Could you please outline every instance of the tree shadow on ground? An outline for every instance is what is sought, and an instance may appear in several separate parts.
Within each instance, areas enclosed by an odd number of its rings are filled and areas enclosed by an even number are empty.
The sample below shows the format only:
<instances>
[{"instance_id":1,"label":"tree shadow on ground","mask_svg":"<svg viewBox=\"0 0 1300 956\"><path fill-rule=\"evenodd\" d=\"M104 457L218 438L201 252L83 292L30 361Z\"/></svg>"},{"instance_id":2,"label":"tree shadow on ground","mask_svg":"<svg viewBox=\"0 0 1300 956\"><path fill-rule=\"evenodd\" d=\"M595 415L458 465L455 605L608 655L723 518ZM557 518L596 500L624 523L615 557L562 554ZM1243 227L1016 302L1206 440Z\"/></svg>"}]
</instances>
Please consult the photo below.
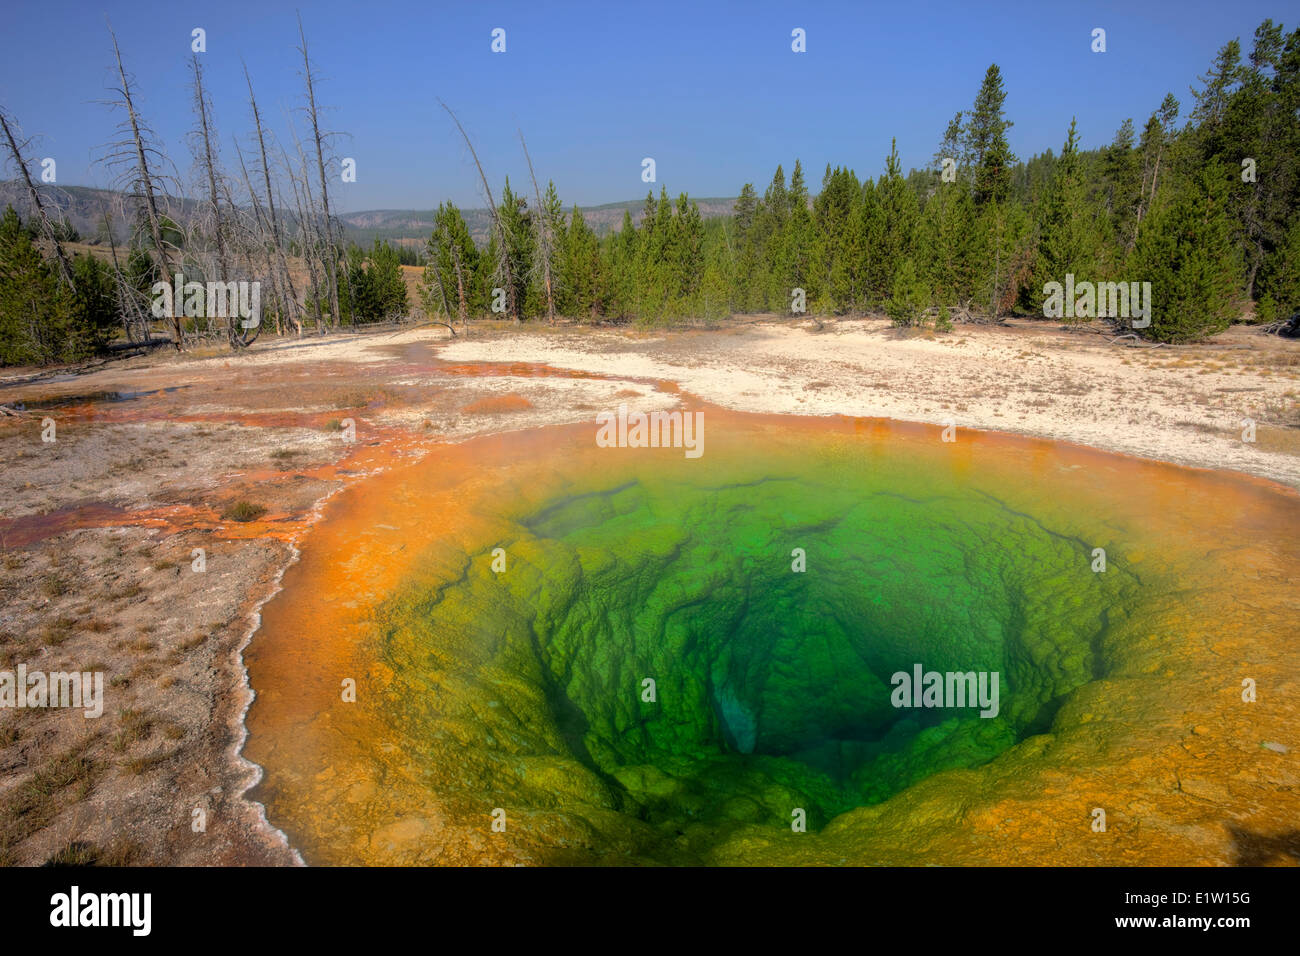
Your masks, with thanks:
<instances>
[{"instance_id":1,"label":"tree shadow on ground","mask_svg":"<svg viewBox=\"0 0 1300 956\"><path fill-rule=\"evenodd\" d=\"M1232 837L1236 856L1235 866L1293 865L1300 864L1300 831L1294 830L1271 836L1251 832L1237 825L1229 824L1228 829Z\"/></svg>"}]
</instances>

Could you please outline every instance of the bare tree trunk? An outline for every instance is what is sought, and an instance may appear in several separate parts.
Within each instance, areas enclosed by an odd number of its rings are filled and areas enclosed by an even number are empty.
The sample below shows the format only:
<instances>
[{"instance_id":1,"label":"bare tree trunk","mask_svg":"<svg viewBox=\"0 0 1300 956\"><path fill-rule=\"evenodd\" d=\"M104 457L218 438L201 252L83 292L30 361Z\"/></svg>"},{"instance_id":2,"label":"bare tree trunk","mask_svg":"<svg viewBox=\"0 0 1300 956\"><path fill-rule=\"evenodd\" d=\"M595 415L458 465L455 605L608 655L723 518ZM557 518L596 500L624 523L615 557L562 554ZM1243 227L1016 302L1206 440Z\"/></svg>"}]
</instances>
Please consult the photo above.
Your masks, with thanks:
<instances>
[{"instance_id":1,"label":"bare tree trunk","mask_svg":"<svg viewBox=\"0 0 1300 956\"><path fill-rule=\"evenodd\" d=\"M192 58L192 70L194 79L195 101L195 108L199 118L203 152L201 164L206 174L209 194L209 201L212 211L214 232L218 253L218 273L222 282L227 281L229 276L225 231L222 220L220 198L217 183L217 168L211 144L209 110L202 84L202 73L196 53Z\"/></svg>"},{"instance_id":2,"label":"bare tree trunk","mask_svg":"<svg viewBox=\"0 0 1300 956\"><path fill-rule=\"evenodd\" d=\"M299 192L299 183L286 156L284 160L294 192L299 221L299 231L303 258L308 270L311 307L316 324L317 334L324 335L325 331L321 306L321 287L314 257L316 248L316 241L312 228L312 221L314 217L313 199L301 144L291 127L298 151L302 173L302 193Z\"/></svg>"},{"instance_id":3,"label":"bare tree trunk","mask_svg":"<svg viewBox=\"0 0 1300 956\"><path fill-rule=\"evenodd\" d=\"M467 301L462 263L459 251L453 244L451 251L454 269L456 273L458 302L458 312L462 325L462 330L468 335L467 320L468 316Z\"/></svg>"},{"instance_id":4,"label":"bare tree trunk","mask_svg":"<svg viewBox=\"0 0 1300 956\"><path fill-rule=\"evenodd\" d=\"M439 100L440 104L453 120L465 141L477 167L485 193L498 241L498 254L497 273L505 283L508 299L508 306L518 324L519 318L514 301L514 283L509 261L509 251L506 233L489 185L472 143L456 115L446 104Z\"/></svg>"},{"instance_id":5,"label":"bare tree trunk","mask_svg":"<svg viewBox=\"0 0 1300 956\"><path fill-rule=\"evenodd\" d=\"M243 273L252 276L270 276L271 287L267 301L275 306L276 328L279 332L281 309L278 303L282 301L279 288L275 280L274 263L267 245L258 203L254 201L254 215L250 218L233 193L230 180L224 176L220 181L222 198L228 211L228 230L227 237L233 275ZM260 311L257 324L250 329L243 326L242 319L237 325L233 316L229 328L238 348L249 347L265 328ZM247 175L238 141L234 139L241 167Z\"/></svg>"},{"instance_id":6,"label":"bare tree trunk","mask_svg":"<svg viewBox=\"0 0 1300 956\"><path fill-rule=\"evenodd\" d=\"M543 269L549 323L554 326L555 316L552 281L551 261L553 248L550 227L541 197L533 166L521 128L518 133L527 162L535 194L538 220L539 243Z\"/></svg>"},{"instance_id":7,"label":"bare tree trunk","mask_svg":"<svg viewBox=\"0 0 1300 956\"><path fill-rule=\"evenodd\" d=\"M253 189L241 149L236 140L235 144L245 185L252 202L257 233L256 247L261 249L265 262L266 273L270 276L275 299L278 305L275 322L277 335L282 334L281 318L288 313L287 295L281 282L276 260L278 250L274 248L258 195Z\"/></svg>"},{"instance_id":8,"label":"bare tree trunk","mask_svg":"<svg viewBox=\"0 0 1300 956\"><path fill-rule=\"evenodd\" d=\"M1150 204L1154 205L1163 150L1163 147L1157 154L1155 166L1153 173L1150 200Z\"/></svg>"},{"instance_id":9,"label":"bare tree trunk","mask_svg":"<svg viewBox=\"0 0 1300 956\"><path fill-rule=\"evenodd\" d=\"M1154 206L1159 171L1164 149L1163 143L1158 147L1152 171L1149 195L1146 189L1146 178L1144 170L1142 187L1139 204L1135 220L1132 239L1128 246L1128 252L1136 246L1143 216Z\"/></svg>"},{"instance_id":10,"label":"bare tree trunk","mask_svg":"<svg viewBox=\"0 0 1300 956\"><path fill-rule=\"evenodd\" d=\"M14 163L20 169L28 191L31 205L44 236L53 248L57 261L61 277L71 290L75 288L71 267L47 214L39 193L31 178L27 163L16 140L10 123L5 113L0 109L0 125L3 129Z\"/></svg>"},{"instance_id":11,"label":"bare tree trunk","mask_svg":"<svg viewBox=\"0 0 1300 956\"><path fill-rule=\"evenodd\" d=\"M314 94L314 82L302 22L299 14L300 37L308 98L309 114L315 147L321 194L327 252L325 261L329 285L333 327L337 329L340 318L338 287L338 253L333 240L333 231L323 157L323 139L319 124L317 107Z\"/></svg>"},{"instance_id":12,"label":"bare tree trunk","mask_svg":"<svg viewBox=\"0 0 1300 956\"><path fill-rule=\"evenodd\" d=\"M437 282L446 320L441 322L434 318L431 319L431 323L444 325L448 328L453 338L457 334L452 322L441 272L435 261L431 259L430 264L434 271L435 277L435 281Z\"/></svg>"},{"instance_id":13,"label":"bare tree trunk","mask_svg":"<svg viewBox=\"0 0 1300 956\"><path fill-rule=\"evenodd\" d=\"M200 163L206 175L210 203L213 219L213 231L217 247L218 278L224 283L228 281L230 276L229 257L226 241L226 225L223 221L220 196L217 179L218 173L216 160L211 141L211 120L209 107L202 83L202 70L196 54L192 54L192 72L194 80L195 110L199 119L199 130L202 141L202 152ZM236 350L242 345L236 330L236 316L228 316L227 339L232 350Z\"/></svg>"},{"instance_id":14,"label":"bare tree trunk","mask_svg":"<svg viewBox=\"0 0 1300 956\"><path fill-rule=\"evenodd\" d=\"M261 159L271 232L271 238L282 277L281 281L287 292L286 309L286 317L296 328L298 336L302 335L302 324L298 309L297 296L281 241L280 230L271 181L264 134L264 129L246 65L244 71L249 90L250 104L253 114Z\"/></svg>"},{"instance_id":15,"label":"bare tree trunk","mask_svg":"<svg viewBox=\"0 0 1300 956\"><path fill-rule=\"evenodd\" d=\"M138 113L135 108L130 84L126 76L115 34L109 27L110 35L112 39L121 85L119 92L128 115L136 159L138 183L142 193L151 233L160 261L163 281L172 282L172 271L171 260L164 243L153 183L153 177L149 169ZM183 349L183 330L176 302L172 302L172 317L175 338L175 348L179 351Z\"/></svg>"},{"instance_id":16,"label":"bare tree trunk","mask_svg":"<svg viewBox=\"0 0 1300 956\"><path fill-rule=\"evenodd\" d=\"M148 315L143 310L137 298L137 292L127 280L118 257L111 219L108 209L101 199L100 206L104 221L119 302L122 312L123 328L129 342L135 343L139 338L145 345L151 342L151 328Z\"/></svg>"},{"instance_id":17,"label":"bare tree trunk","mask_svg":"<svg viewBox=\"0 0 1300 956\"><path fill-rule=\"evenodd\" d=\"M437 254L431 250L429 261L429 267L432 268L438 288L444 312L450 323L451 316L446 294L445 284L443 278L437 259Z\"/></svg>"}]
</instances>

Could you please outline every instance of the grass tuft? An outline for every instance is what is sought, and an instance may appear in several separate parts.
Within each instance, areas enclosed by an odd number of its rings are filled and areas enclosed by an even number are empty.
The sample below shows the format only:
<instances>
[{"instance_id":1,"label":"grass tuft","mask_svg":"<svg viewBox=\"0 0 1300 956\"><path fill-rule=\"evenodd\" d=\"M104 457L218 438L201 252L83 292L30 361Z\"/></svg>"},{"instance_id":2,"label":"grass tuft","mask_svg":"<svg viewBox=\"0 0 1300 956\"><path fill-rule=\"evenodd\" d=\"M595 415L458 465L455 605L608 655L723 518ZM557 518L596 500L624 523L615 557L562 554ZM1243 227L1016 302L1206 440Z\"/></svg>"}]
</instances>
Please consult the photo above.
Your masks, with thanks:
<instances>
[{"instance_id":1,"label":"grass tuft","mask_svg":"<svg viewBox=\"0 0 1300 956\"><path fill-rule=\"evenodd\" d=\"M267 510L264 506L241 499L228 505L222 513L221 517L225 520L231 520L239 522L251 522L263 516Z\"/></svg>"}]
</instances>

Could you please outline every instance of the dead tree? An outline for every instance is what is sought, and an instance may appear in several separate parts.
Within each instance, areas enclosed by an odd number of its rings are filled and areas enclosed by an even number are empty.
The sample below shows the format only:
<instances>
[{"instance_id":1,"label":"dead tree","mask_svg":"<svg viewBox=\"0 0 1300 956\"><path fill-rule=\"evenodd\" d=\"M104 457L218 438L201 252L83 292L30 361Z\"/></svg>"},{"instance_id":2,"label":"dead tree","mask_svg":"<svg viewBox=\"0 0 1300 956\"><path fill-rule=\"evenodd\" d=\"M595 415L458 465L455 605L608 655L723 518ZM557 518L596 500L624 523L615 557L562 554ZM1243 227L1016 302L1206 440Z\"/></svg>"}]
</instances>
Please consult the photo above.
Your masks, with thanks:
<instances>
[{"instance_id":1,"label":"dead tree","mask_svg":"<svg viewBox=\"0 0 1300 956\"><path fill-rule=\"evenodd\" d=\"M446 291L445 284L440 267L438 263L438 253L436 249L431 249L428 268L432 269L439 294L444 314L450 322L451 316Z\"/></svg>"},{"instance_id":2,"label":"dead tree","mask_svg":"<svg viewBox=\"0 0 1300 956\"><path fill-rule=\"evenodd\" d=\"M333 326L337 329L340 319L340 310L338 288L338 246L334 244L333 231L324 161L323 146L324 135L320 129L318 112L314 89L314 80L301 18L299 14L300 48L304 65L304 76L308 100L308 110L319 178L326 248L325 264L328 277Z\"/></svg>"},{"instance_id":3,"label":"dead tree","mask_svg":"<svg viewBox=\"0 0 1300 956\"><path fill-rule=\"evenodd\" d=\"M202 70L197 55L192 55L191 65L194 89L194 107L198 122L195 152L200 171L206 183L213 236L216 244L216 264L218 277L223 284L230 279L229 252L227 245L227 223L223 221L222 205L218 180L220 176L216 154L213 146L212 123L210 105L203 87ZM241 339L237 331L238 324L235 317L230 316L227 326L227 336L231 349L238 349L241 345Z\"/></svg>"},{"instance_id":4,"label":"dead tree","mask_svg":"<svg viewBox=\"0 0 1300 956\"><path fill-rule=\"evenodd\" d=\"M301 173L301 186L287 155L283 155L283 162L293 189L298 217L299 243L304 261L308 271L311 306L316 323L317 333L323 335L325 331L321 306L321 284L314 257L317 250L313 224L314 220L314 204L306 162L301 143L290 120L289 126L298 154Z\"/></svg>"},{"instance_id":5,"label":"dead tree","mask_svg":"<svg viewBox=\"0 0 1300 956\"><path fill-rule=\"evenodd\" d=\"M246 203L238 201L231 188L231 179L224 177L220 179L227 216L227 247L231 252L233 269L237 274L241 268L245 274L270 276L271 288L269 301L273 304L279 302L279 291L274 279L274 272L269 263L269 255L265 241L266 232L256 211L250 215ZM258 338L264 328L260 311L256 325L245 327L242 320L231 319L228 328L235 347L248 347ZM241 168L244 160L240 154ZM277 330L279 314L277 310Z\"/></svg>"},{"instance_id":6,"label":"dead tree","mask_svg":"<svg viewBox=\"0 0 1300 956\"><path fill-rule=\"evenodd\" d=\"M503 222L492 196L491 190L476 152L468 136L456 115L446 104L439 99L439 103L452 119L463 138L477 167L488 204L498 244L498 260L493 276L503 283L507 293L509 310L515 317L515 322L519 323L519 313L515 306L515 285L509 259L509 245Z\"/></svg>"},{"instance_id":7,"label":"dead tree","mask_svg":"<svg viewBox=\"0 0 1300 956\"><path fill-rule=\"evenodd\" d=\"M199 125L197 131L199 139L199 147L197 151L198 165L206 180L209 210L212 220L214 238L217 246L217 257L218 275L222 282L228 281L229 273L225 230L222 218L222 210L217 180L219 175L216 157L213 149L211 133L212 124L210 110L202 83L202 71L197 55L193 55L191 64L194 86L194 106Z\"/></svg>"},{"instance_id":8,"label":"dead tree","mask_svg":"<svg viewBox=\"0 0 1300 956\"><path fill-rule=\"evenodd\" d=\"M249 98L255 125L269 215L270 238L275 252L276 262L281 275L281 283L286 294L285 299L286 318L294 325L299 336L302 332L302 323L298 310L297 295L282 244L281 231L272 186L263 126L246 64L244 70L249 92Z\"/></svg>"},{"instance_id":9,"label":"dead tree","mask_svg":"<svg viewBox=\"0 0 1300 956\"><path fill-rule=\"evenodd\" d=\"M279 250L274 247L269 226L258 195L252 186L244 156L237 140L235 146L243 179L253 210L252 238L249 244L249 258L254 264L254 271L261 269L269 276L276 305L276 335L282 334L281 318L288 315L287 294L283 287L276 259ZM252 250L259 250L263 257L260 263L256 261Z\"/></svg>"},{"instance_id":10,"label":"dead tree","mask_svg":"<svg viewBox=\"0 0 1300 956\"><path fill-rule=\"evenodd\" d=\"M459 247L453 243L450 250L457 281L458 312L462 325L462 329L468 337L468 310L465 273Z\"/></svg>"},{"instance_id":11,"label":"dead tree","mask_svg":"<svg viewBox=\"0 0 1300 956\"><path fill-rule=\"evenodd\" d=\"M150 345L152 340L151 312L147 304L148 300L131 283L119 259L111 212L101 198L100 206L109 245L118 304L127 340L133 344Z\"/></svg>"},{"instance_id":12,"label":"dead tree","mask_svg":"<svg viewBox=\"0 0 1300 956\"><path fill-rule=\"evenodd\" d=\"M31 178L27 162L22 152L27 143L18 144L14 132L16 125L4 111L0 108L0 122L14 165L20 170L28 192L32 214L35 218L42 235L52 247L57 261L61 278L70 288L76 290L71 267L60 241L47 214L39 192Z\"/></svg>"},{"instance_id":13,"label":"dead tree","mask_svg":"<svg viewBox=\"0 0 1300 956\"><path fill-rule=\"evenodd\" d=\"M457 334L451 322L451 317L445 289L443 283L441 271L432 259L430 264L434 271L435 277L435 284L437 285L443 308L443 312L446 317L446 321L440 321L435 318L430 319L432 324L441 325L447 327L454 338Z\"/></svg>"},{"instance_id":14,"label":"dead tree","mask_svg":"<svg viewBox=\"0 0 1300 956\"><path fill-rule=\"evenodd\" d=\"M110 25L109 30L113 45L121 85L116 91L119 98L115 103L126 111L127 118L120 128L125 132L129 130L130 139L115 141L108 160L110 164L126 162L131 170L128 175L132 193L140 198L159 263L161 275L164 281L170 282L172 277L172 262L163 234L162 219L157 198L157 178L150 166L150 156L161 159L161 153L150 145L151 133L144 124L136 109L132 85L125 72L116 37ZM179 313L179 303L173 302L171 319L175 336L175 347L179 352L183 347L183 331Z\"/></svg>"},{"instance_id":15,"label":"dead tree","mask_svg":"<svg viewBox=\"0 0 1300 956\"><path fill-rule=\"evenodd\" d=\"M520 128L518 133L527 162L536 198L538 220L539 252L543 269L549 323L553 325L555 321L552 276L552 261L554 238L551 233L547 212L543 205L538 185L522 131Z\"/></svg>"}]
</instances>

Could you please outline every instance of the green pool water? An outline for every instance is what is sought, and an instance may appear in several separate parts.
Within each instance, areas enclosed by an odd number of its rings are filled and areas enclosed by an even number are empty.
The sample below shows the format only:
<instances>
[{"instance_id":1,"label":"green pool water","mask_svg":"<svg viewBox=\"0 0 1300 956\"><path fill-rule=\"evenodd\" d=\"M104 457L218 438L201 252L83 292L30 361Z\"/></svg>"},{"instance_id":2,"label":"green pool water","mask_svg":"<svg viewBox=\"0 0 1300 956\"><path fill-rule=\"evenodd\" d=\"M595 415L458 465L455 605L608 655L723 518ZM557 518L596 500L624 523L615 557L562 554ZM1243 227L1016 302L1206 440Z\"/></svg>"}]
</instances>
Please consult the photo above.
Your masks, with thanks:
<instances>
[{"instance_id":1,"label":"green pool water","mask_svg":"<svg viewBox=\"0 0 1300 956\"><path fill-rule=\"evenodd\" d=\"M648 855L676 862L740 824L789 828L796 809L804 811L810 831L853 808L879 803L938 771L980 766L1028 736L1045 732L1068 695L1108 672L1106 637L1112 616L1138 601L1140 583L1113 546L1106 574L1092 571L1094 541L1082 540L1073 522L1023 512L991 489L906 460L868 463L854 455L813 454L795 463L734 459L724 468L648 468L587 478L498 507L508 514L500 535L462 554L443 550L378 610L378 657L398 678L385 698L386 720L429 757L424 770L432 787L490 807L509 806L513 818L560 809L589 819L599 843L602 814L635 819ZM925 671L999 674L997 716L981 716L979 707L894 707L894 673Z\"/></svg>"}]
</instances>

